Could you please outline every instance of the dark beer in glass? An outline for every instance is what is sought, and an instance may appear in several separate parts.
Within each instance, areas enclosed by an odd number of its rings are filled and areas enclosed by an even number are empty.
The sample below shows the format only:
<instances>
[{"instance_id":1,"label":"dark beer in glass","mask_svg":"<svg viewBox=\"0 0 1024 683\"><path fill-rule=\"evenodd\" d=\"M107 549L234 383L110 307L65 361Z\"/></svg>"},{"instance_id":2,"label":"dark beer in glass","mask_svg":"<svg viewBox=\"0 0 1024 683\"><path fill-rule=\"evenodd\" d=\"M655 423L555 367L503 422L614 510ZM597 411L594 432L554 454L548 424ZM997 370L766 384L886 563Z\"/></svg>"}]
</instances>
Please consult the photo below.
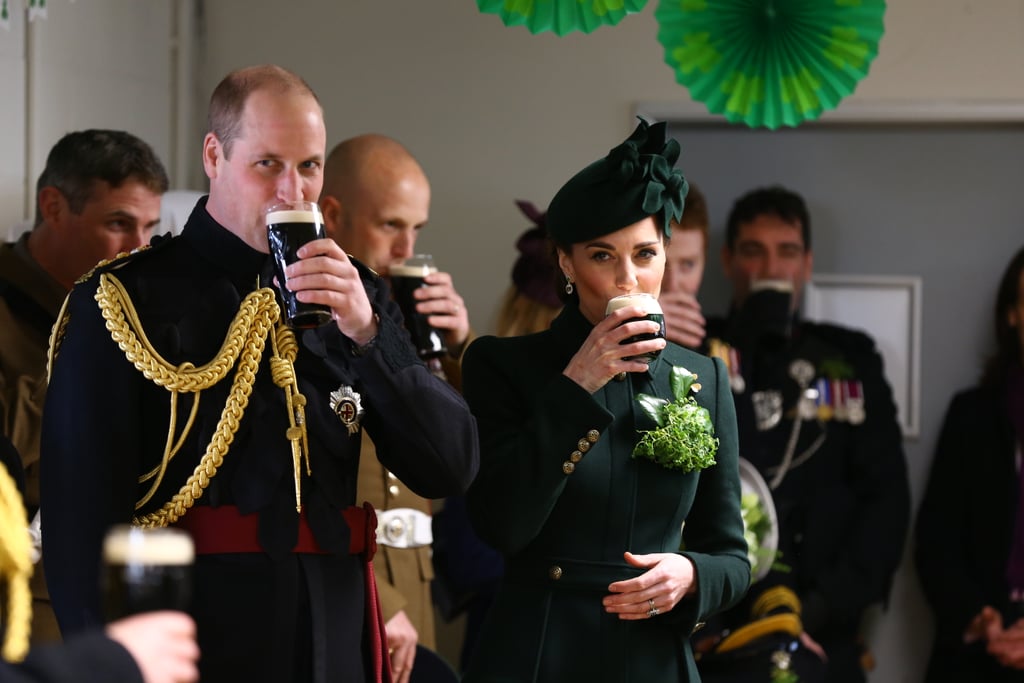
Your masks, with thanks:
<instances>
[{"instance_id":1,"label":"dark beer in glass","mask_svg":"<svg viewBox=\"0 0 1024 683\"><path fill-rule=\"evenodd\" d=\"M420 358L427 359L439 357L448 352L441 333L429 324L427 315L417 312L416 308L417 300L414 296L415 290L426 285L424 278L437 270L430 255L423 254L411 257L400 263L390 266L389 275L395 301L399 305L408 331Z\"/></svg>"},{"instance_id":2,"label":"dark beer in glass","mask_svg":"<svg viewBox=\"0 0 1024 683\"><path fill-rule=\"evenodd\" d=\"M108 622L138 613L162 610L188 611L191 598L191 577L194 554L193 541L186 531L173 528L146 529L128 526L115 526L105 536L103 547L102 591L104 616Z\"/></svg>"},{"instance_id":3,"label":"dark beer in glass","mask_svg":"<svg viewBox=\"0 0 1024 683\"><path fill-rule=\"evenodd\" d=\"M274 263L275 272L283 305L282 313L286 323L292 328L314 328L332 320L331 310L325 305L301 302L287 286L284 272L286 266L298 260L296 252L304 243L325 237L323 219L319 206L314 202L297 201L278 204L267 210L265 217L270 250Z\"/></svg>"},{"instance_id":4,"label":"dark beer in glass","mask_svg":"<svg viewBox=\"0 0 1024 683\"><path fill-rule=\"evenodd\" d=\"M606 316L626 306L640 306L647 312L643 318L633 318L623 322L631 322L645 319L658 323L661 329L656 333L645 333L632 336L619 343L623 345L660 338L665 338L666 326L661 306L655 297L647 293L635 293L618 296L610 299L606 307ZM651 364L660 354L660 348L640 355L627 357L623 360L642 360Z\"/></svg>"}]
</instances>

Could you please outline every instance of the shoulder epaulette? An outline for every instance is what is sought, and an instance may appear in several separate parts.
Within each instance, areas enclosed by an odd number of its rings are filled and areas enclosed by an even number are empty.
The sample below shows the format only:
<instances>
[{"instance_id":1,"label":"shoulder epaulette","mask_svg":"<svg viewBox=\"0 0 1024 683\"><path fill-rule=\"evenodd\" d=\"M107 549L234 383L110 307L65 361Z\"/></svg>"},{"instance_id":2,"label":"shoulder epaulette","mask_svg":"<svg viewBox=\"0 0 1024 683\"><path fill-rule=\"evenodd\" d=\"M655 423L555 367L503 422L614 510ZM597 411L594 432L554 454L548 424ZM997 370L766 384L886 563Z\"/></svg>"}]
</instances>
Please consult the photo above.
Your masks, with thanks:
<instances>
[{"instance_id":1,"label":"shoulder epaulette","mask_svg":"<svg viewBox=\"0 0 1024 683\"><path fill-rule=\"evenodd\" d=\"M143 245L128 252L120 252L112 258L99 261L93 268L76 280L75 285L80 284L89 280L96 274L115 270L139 259L157 252L171 243L173 238L166 236L156 236L150 245Z\"/></svg>"}]
</instances>

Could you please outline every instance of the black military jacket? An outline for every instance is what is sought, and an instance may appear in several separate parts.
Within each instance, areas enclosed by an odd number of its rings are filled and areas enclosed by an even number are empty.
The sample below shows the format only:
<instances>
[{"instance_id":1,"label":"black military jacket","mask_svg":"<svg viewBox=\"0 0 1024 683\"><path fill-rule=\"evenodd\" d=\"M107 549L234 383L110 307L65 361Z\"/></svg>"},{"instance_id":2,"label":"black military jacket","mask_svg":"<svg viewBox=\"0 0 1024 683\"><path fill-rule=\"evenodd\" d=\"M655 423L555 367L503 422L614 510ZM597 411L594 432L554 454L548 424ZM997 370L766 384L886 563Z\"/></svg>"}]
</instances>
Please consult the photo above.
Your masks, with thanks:
<instances>
[{"instance_id":1,"label":"black military jacket","mask_svg":"<svg viewBox=\"0 0 1024 683\"><path fill-rule=\"evenodd\" d=\"M307 661L311 680L359 680L364 643L363 564L348 552L349 530L338 511L354 504L360 435L349 431L330 405L330 393L345 386L359 395L364 413L360 423L372 435L383 463L419 494L432 499L464 491L475 476L479 456L475 423L461 397L417 360L385 283L363 268L364 285L380 322L377 343L361 356L333 324L297 333L296 375L303 395L312 475L302 474L302 502L316 540L329 555L291 554L298 528L288 414L283 390L273 383L268 363L270 340L226 457L196 505L235 505L241 513L258 513L261 554L200 556L195 567L193 613L198 621L203 680L293 680L292 661ZM235 370L201 394L193 424L152 500L136 511L136 503L149 488L138 479L158 466L167 441L172 393L149 381L112 338L95 298L100 273L111 273L125 286L153 349L173 367L187 362L199 367L217 355L242 298L258 286L271 283L270 260L212 220L201 200L180 236L101 268L71 292L67 325L53 370L44 417L43 459L44 554L54 605L63 630L69 634L100 623L100 541L109 525L127 522L164 504L190 476L209 444L226 405ZM193 406L192 396L178 396L177 441Z\"/></svg>"},{"instance_id":2,"label":"black military jacket","mask_svg":"<svg viewBox=\"0 0 1024 683\"><path fill-rule=\"evenodd\" d=\"M750 603L766 588L778 583L792 587L802 602L803 628L829 651L830 667L858 666L854 643L864 611L871 604L885 601L903 549L910 518L909 483L892 393L884 375L881 357L866 334L836 326L795 320L790 340L764 339L754 348L733 347L733 381L742 456L754 464L768 483L778 483L772 494L779 518L779 570L753 586L746 600L726 615L725 626L731 629L747 621ZM709 319L707 337L734 344L743 337L732 319ZM802 407L804 414L797 427L794 423Z\"/></svg>"}]
</instances>

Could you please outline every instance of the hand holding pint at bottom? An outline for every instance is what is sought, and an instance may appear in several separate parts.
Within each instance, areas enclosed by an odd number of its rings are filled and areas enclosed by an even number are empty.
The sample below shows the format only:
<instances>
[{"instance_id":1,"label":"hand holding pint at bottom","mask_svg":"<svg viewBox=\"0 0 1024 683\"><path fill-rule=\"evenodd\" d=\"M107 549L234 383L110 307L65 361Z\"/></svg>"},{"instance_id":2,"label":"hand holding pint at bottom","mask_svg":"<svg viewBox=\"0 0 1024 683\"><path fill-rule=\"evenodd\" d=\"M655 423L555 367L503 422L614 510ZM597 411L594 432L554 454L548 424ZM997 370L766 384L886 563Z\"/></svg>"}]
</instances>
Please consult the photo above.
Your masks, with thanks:
<instances>
[{"instance_id":1,"label":"hand holding pint at bottom","mask_svg":"<svg viewBox=\"0 0 1024 683\"><path fill-rule=\"evenodd\" d=\"M110 529L103 541L103 586L104 614L108 621L106 634L130 651L146 683L186 683L198 680L196 632L195 623L186 612L191 598L191 578L194 550L192 539L185 531L173 528L146 529L118 524Z\"/></svg>"},{"instance_id":2,"label":"hand holding pint at bottom","mask_svg":"<svg viewBox=\"0 0 1024 683\"><path fill-rule=\"evenodd\" d=\"M200 654L196 639L196 627L191 617L184 613L169 611L162 611L135 615L112 622L106 628L106 635L124 647L131 655L139 669L144 683L192 683L199 680L197 662Z\"/></svg>"}]
</instances>

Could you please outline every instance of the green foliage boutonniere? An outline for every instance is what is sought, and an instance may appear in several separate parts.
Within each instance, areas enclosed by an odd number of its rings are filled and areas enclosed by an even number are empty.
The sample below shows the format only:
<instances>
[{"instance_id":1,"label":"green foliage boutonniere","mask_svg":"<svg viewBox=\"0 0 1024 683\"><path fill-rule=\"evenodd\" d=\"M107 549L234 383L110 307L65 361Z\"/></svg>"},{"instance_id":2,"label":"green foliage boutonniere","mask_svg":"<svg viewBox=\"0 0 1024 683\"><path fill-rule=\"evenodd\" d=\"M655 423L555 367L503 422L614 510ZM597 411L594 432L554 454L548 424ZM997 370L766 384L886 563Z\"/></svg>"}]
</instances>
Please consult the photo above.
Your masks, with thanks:
<instances>
[{"instance_id":1,"label":"green foliage boutonniere","mask_svg":"<svg viewBox=\"0 0 1024 683\"><path fill-rule=\"evenodd\" d=\"M670 380L675 401L639 393L637 400L640 406L659 428L652 430L641 430L642 436L633 451L633 457L644 457L669 469L679 470L685 473L705 468L714 464L719 441L715 436L709 412L706 408L699 406L690 391L696 393L702 387L696 382L697 376L684 368L673 368Z\"/></svg>"}]
</instances>

